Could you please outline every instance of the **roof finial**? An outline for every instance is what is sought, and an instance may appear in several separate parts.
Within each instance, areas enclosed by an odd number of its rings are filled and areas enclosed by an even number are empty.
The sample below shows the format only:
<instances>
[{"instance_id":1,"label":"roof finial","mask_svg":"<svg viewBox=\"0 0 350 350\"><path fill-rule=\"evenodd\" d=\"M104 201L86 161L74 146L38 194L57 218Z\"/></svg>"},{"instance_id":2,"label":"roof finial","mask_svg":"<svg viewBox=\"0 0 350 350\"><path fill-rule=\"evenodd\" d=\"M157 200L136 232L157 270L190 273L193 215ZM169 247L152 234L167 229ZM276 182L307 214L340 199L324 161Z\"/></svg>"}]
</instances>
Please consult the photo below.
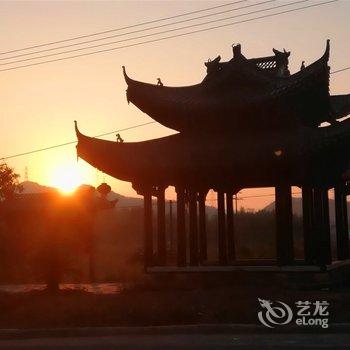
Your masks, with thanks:
<instances>
[{"instance_id":1,"label":"roof finial","mask_svg":"<svg viewBox=\"0 0 350 350\"><path fill-rule=\"evenodd\" d=\"M237 58L241 56L241 44L234 44L236 43L232 44L233 56L233 58Z\"/></svg>"},{"instance_id":2,"label":"roof finial","mask_svg":"<svg viewBox=\"0 0 350 350\"><path fill-rule=\"evenodd\" d=\"M119 143L123 143L124 141L124 140L118 132L116 135L116 141Z\"/></svg>"},{"instance_id":3,"label":"roof finial","mask_svg":"<svg viewBox=\"0 0 350 350\"><path fill-rule=\"evenodd\" d=\"M157 78L157 85L159 86L163 86L163 84L160 78Z\"/></svg>"},{"instance_id":4,"label":"roof finial","mask_svg":"<svg viewBox=\"0 0 350 350\"><path fill-rule=\"evenodd\" d=\"M304 70L306 68L305 65L305 61L302 61L301 67L300 70Z\"/></svg>"}]
</instances>

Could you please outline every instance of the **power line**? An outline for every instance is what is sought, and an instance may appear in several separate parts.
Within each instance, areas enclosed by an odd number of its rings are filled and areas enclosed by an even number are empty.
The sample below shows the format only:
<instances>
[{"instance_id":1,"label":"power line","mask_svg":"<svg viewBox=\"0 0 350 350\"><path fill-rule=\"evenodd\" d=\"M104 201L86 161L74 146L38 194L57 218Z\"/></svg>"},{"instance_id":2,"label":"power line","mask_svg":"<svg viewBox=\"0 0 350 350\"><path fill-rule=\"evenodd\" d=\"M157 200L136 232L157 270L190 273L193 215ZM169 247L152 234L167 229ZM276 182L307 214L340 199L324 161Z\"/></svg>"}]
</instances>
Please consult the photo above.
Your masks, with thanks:
<instances>
[{"instance_id":1,"label":"power line","mask_svg":"<svg viewBox=\"0 0 350 350\"><path fill-rule=\"evenodd\" d=\"M86 41L71 44L37 51L21 54L3 58L0 58L0 61L9 60L15 58L27 56L45 52L53 51L65 48L77 46L94 42L101 41L109 39L128 35L138 33L182 23L226 13L257 6L276 1L277 0L269 0L249 5L227 10L208 14L183 20L164 24L137 30L105 37ZM218 21L246 15L251 14L258 12L269 10L270 9L264 9L255 11L245 14L241 14L236 16L215 20ZM119 42L133 40L145 37L144 35L140 37L132 38L121 40L121 41L105 43L98 46L114 44ZM148 34L147 36L151 36L165 33L170 31L162 31L164 32ZM88 48L99 47L97 46L93 46L91 47L81 48L77 50L90 49ZM176 29L170 30L171 31L188 28L190 27L181 27ZM205 22L200 24L196 24L195 26L207 24L213 22ZM55 55L62 54L68 52L63 52L52 54ZM16 62L5 63L8 64L15 63L21 61L14 61ZM310 1L310 0L299 1L301 2ZM287 6L289 5L283 5L280 7ZM36 59L35 57L30 59ZM67 51L72 52L74 51Z\"/></svg>"},{"instance_id":2,"label":"power line","mask_svg":"<svg viewBox=\"0 0 350 350\"><path fill-rule=\"evenodd\" d=\"M87 56L100 53L109 52L115 50L137 46L161 41L174 38L179 37L185 36L207 31L244 23L249 22L260 19L277 16L277 15L289 13L310 8L316 7L335 2L340 0L331 0L320 3L315 4L292 9L274 13L272 14L264 15L248 19L221 25L211 27L188 32L155 39L145 41L137 43L125 45L107 49L100 50L82 54L65 57L34 63L14 67L2 69L1 68L0 72L18 69L28 67L40 65L48 63L54 62L71 59Z\"/></svg>"},{"instance_id":3,"label":"power line","mask_svg":"<svg viewBox=\"0 0 350 350\"><path fill-rule=\"evenodd\" d=\"M329 74L336 74L350 69L350 66L344 68L342 68L335 71L333 71Z\"/></svg>"},{"instance_id":4,"label":"power line","mask_svg":"<svg viewBox=\"0 0 350 350\"><path fill-rule=\"evenodd\" d=\"M204 22L167 30L143 35L130 38L123 39L111 42L95 45L74 49L63 51L45 55L12 61L4 63L0 63L0 66L8 65L40 59L51 57L59 55L67 54L105 46L110 45L131 41L168 33L174 32L180 30L192 28L213 23L215 23L230 19L267 11L272 10L279 8L293 5L310 1L311 0L301 0L273 7L253 11L228 17ZM36 53L41 52L55 50L53 49L46 50L40 51ZM32 54L23 54L16 57L30 55ZM81 45L79 44L67 45L70 46ZM267 2L274 1L276 0L270 0ZM97 40L103 40L102 38ZM7 60L5 59L0 59L1 60ZM120 36L119 34L115 36ZM131 32L126 34L133 33ZM13 58L17 56L13 56Z\"/></svg>"},{"instance_id":5,"label":"power line","mask_svg":"<svg viewBox=\"0 0 350 350\"><path fill-rule=\"evenodd\" d=\"M318 6L331 3L338 1L339 0L332 0L317 4L311 5L303 7L280 12L268 15L266 15L246 20L223 25L215 27L209 28L204 29L193 32L185 33L174 36L162 38L154 40L148 42L163 40L174 37L192 34L195 33L223 27L240 23L248 22L254 20L269 17L275 16L281 14L287 13ZM65 143L34 150L1 158L3 160L11 159L12 158L30 154L39 152L68 145L76 143L76 141L72 141ZM156 122L153 121L119 130L117 130L95 136L96 137L100 137L123 131L124 131L151 124ZM93 54L98 52L96 52L80 55L72 57L67 57L55 60L47 61L50 62L55 61L88 55ZM330 73L333 74L338 73L345 70L350 69L350 67L347 67ZM287 4L282 6L285 6L301 2L305 2L305 0ZM144 43L140 42L142 43L138 43L126 46L126 47L131 46L139 45ZM25 67L26 66L21 67L14 67L6 70L10 70ZM29 66L46 63L48 62L41 62L36 64L26 65ZM114 49L102 50L105 51L109 51ZM5 70L0 70L1 71Z\"/></svg>"},{"instance_id":6,"label":"power line","mask_svg":"<svg viewBox=\"0 0 350 350\"><path fill-rule=\"evenodd\" d=\"M16 52L37 48L66 42L77 40L109 33L137 27L140 26L151 24L172 19L194 14L211 10L224 7L231 6L235 4L248 1L246 0L236 1L231 3L219 5L207 8L176 15L139 23L132 25L127 26L109 30L97 32L89 34L74 37L57 41L48 42L48 43L41 44L30 46L24 48L12 50L5 52L0 53L0 55L3 55Z\"/></svg>"},{"instance_id":7,"label":"power line","mask_svg":"<svg viewBox=\"0 0 350 350\"><path fill-rule=\"evenodd\" d=\"M65 143L34 150L1 158L1 160L5 160L21 156L39 152L60 147L76 143L76 141L71 141L66 143ZM291 12L303 9L322 5L338 1L339 0L333 0L329 1L304 7L281 12L280 13L276 13L242 21L240 23L251 21L257 19L268 17L275 16L279 14ZM128 130L147 125L151 124L156 122L152 121L154 122L150 122L130 127L124 129L118 130L95 136L96 137L100 137L109 135L115 133ZM350 66L342 69L335 71L330 74L338 73L345 70L350 69ZM239 24L236 22L232 24L228 24L216 27L217 28L235 24ZM71 58L69 57L59 59L50 61L49 62L67 59ZM202 30L201 30L195 32L200 32L212 29L214 28L207 28ZM179 36L186 35L194 33L193 32L189 33L185 33L175 36ZM45 62L35 63L37 64L25 65L29 66L46 63ZM6 70L10 70L19 68L23 67L13 67L15 68L5 69ZM132 44L131 46L139 45L143 43ZM161 38L154 41L163 40L167 38ZM78 56L83 56L88 55L93 53L81 55ZM0 70L1 72L5 70ZM111 49L107 50L108 51Z\"/></svg>"},{"instance_id":8,"label":"power line","mask_svg":"<svg viewBox=\"0 0 350 350\"><path fill-rule=\"evenodd\" d=\"M255 198L270 197L275 196L275 193L270 193L272 194L253 195L245 196L240 196L239 195L238 200L242 200L251 198ZM207 199L206 202L215 202L218 200L216 199ZM303 193L301 192L293 192L290 194L295 195L299 195Z\"/></svg>"},{"instance_id":9,"label":"power line","mask_svg":"<svg viewBox=\"0 0 350 350\"><path fill-rule=\"evenodd\" d=\"M65 143L64 143L46 147L21 153L16 154L1 158L2 161L17 157L31 154L48 150L65 146L77 143L77 141L70 141ZM148 125L155 123L157 122L154 121L132 126L125 128L109 132L108 132L94 136L95 137L101 137L109 135L116 133L134 129Z\"/></svg>"},{"instance_id":10,"label":"power line","mask_svg":"<svg viewBox=\"0 0 350 350\"><path fill-rule=\"evenodd\" d=\"M293 5L310 1L311 0L301 0L297 1L264 9L257 10L246 13L236 15L224 18L209 21L190 25L158 32L143 35L130 38L123 39L111 42L95 45L74 49L44 55L40 56L23 59L8 62L4 63L0 63L0 66L8 65L40 59L51 57L59 55L65 54L92 49L109 45L117 44L122 42L126 42L134 40L143 39L148 37L152 37L158 35L169 33L180 30L192 28L213 23L215 23L230 19L267 11L275 9ZM70 46L80 45L79 44L67 45ZM54 49L52 49L40 51L50 51ZM275 1L276 0L270 0L266 2ZM29 54L23 54L26 55L31 55ZM22 54L18 56L23 56ZM1 60L5 59L0 59Z\"/></svg>"},{"instance_id":11,"label":"power line","mask_svg":"<svg viewBox=\"0 0 350 350\"><path fill-rule=\"evenodd\" d=\"M248 196L239 197L240 199L255 198L266 197L271 196L275 196L274 192L273 194L256 195L252 195ZM302 193L303 192L293 192L290 194L294 195L298 195Z\"/></svg>"}]
</instances>

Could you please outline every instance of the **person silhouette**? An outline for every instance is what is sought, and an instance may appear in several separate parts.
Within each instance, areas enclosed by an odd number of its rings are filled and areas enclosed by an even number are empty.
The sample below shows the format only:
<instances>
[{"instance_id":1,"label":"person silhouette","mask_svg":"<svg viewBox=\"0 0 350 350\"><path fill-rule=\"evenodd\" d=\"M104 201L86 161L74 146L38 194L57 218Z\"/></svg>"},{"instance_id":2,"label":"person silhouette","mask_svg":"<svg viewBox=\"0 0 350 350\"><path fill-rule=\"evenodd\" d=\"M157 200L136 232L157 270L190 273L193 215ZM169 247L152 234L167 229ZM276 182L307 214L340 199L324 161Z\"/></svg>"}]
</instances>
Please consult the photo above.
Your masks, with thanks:
<instances>
[{"instance_id":1,"label":"person silhouette","mask_svg":"<svg viewBox=\"0 0 350 350\"><path fill-rule=\"evenodd\" d=\"M163 84L160 78L157 78L157 85L159 86L163 86Z\"/></svg>"}]
</instances>

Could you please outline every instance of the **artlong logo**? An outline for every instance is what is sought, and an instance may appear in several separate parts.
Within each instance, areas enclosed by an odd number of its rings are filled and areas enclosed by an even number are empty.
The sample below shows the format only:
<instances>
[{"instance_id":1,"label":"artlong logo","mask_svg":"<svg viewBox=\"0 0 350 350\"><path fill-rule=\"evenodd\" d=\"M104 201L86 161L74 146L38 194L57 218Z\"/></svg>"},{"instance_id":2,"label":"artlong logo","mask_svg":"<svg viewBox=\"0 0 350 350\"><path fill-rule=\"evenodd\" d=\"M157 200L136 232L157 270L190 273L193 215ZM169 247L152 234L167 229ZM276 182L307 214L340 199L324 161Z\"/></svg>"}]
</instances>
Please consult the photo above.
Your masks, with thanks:
<instances>
[{"instance_id":1,"label":"artlong logo","mask_svg":"<svg viewBox=\"0 0 350 350\"><path fill-rule=\"evenodd\" d=\"M259 303L262 310L258 312L258 319L263 325L269 328L274 328L275 326L286 325L292 321L294 315L296 316L295 323L298 326L320 326L323 328L328 328L328 321L329 313L328 308L330 304L326 301L299 301L295 302L296 312L293 313L292 308L282 301L272 301L258 298Z\"/></svg>"},{"instance_id":2,"label":"artlong logo","mask_svg":"<svg viewBox=\"0 0 350 350\"><path fill-rule=\"evenodd\" d=\"M273 302L258 298L259 302L264 311L258 311L258 317L261 323L267 327L272 328L276 325L285 325L291 322L293 317L293 313L290 307L286 304L281 301L277 301Z\"/></svg>"}]
</instances>

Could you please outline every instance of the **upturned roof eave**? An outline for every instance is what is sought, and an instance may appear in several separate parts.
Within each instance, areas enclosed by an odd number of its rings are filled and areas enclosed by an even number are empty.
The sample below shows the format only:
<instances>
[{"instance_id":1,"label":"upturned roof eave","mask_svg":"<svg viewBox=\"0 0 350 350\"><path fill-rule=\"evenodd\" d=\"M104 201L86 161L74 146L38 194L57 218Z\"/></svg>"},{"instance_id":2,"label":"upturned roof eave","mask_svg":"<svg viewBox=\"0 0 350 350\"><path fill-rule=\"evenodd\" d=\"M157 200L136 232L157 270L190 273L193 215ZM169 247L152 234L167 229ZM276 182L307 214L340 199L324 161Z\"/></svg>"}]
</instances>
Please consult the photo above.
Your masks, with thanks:
<instances>
[{"instance_id":1,"label":"upturned roof eave","mask_svg":"<svg viewBox=\"0 0 350 350\"><path fill-rule=\"evenodd\" d=\"M334 168L346 170L345 165L349 164L350 128L350 119L331 126L315 129L307 128L302 132L292 137L288 134L284 136L277 133L271 132L270 136L255 135L256 144L249 142L244 134L239 138L221 138L214 139L209 142L179 134L144 142L122 143L103 140L86 136L77 131L78 143L77 148L78 156L105 173L121 180L136 183L144 182L163 183L167 185L188 182L214 184L229 178L230 181L251 184L266 183L269 178L273 180L278 178L286 165L290 168L292 173L288 175L294 183L301 181L298 177L298 171L314 163L315 168L331 174L333 166L323 169L324 164L334 164ZM282 158L278 159L278 150L281 150ZM285 153L288 157L285 162L283 157Z\"/></svg>"},{"instance_id":2,"label":"upturned roof eave","mask_svg":"<svg viewBox=\"0 0 350 350\"><path fill-rule=\"evenodd\" d=\"M227 129L231 124L233 128L239 124L240 115L249 114L249 110L260 97L264 104L258 109L262 111L269 96L271 101L288 96L290 94L294 95L299 86L310 86L314 88L312 84L304 84L304 80L313 79L315 74L324 74L323 99L329 100L329 69L328 65L330 46L328 39L324 54L319 59L302 70L288 77L280 78L269 75L262 70L256 70L253 64L248 59L238 60L237 63L246 67L246 73L251 72L253 79L260 79L258 84L265 84L267 89L264 95L259 95L258 88L255 92L258 96L248 95L242 96L242 98L236 97L237 101L233 102L234 95L230 97L228 102L220 101L226 95L215 97L209 91L217 91L220 87L207 89L211 82L202 81L200 84L178 87L159 86L135 80L128 76L123 65L123 73L128 86L126 98L142 111L161 124L177 131L185 131L190 128L204 129L208 128L212 130L213 126L210 120L220 114L222 118L222 130ZM323 118L321 122L329 119L329 108L326 102L324 105ZM276 118L281 127L291 127L284 118ZM267 119L264 127L269 128L274 127ZM252 117L252 127L254 127L254 115ZM229 105L232 100L232 106L229 112ZM254 85L250 91L254 92ZM265 113L271 115L270 110ZM245 104L244 100L251 101ZM320 122L316 120L316 125ZM256 119L255 124L259 123ZM308 113L304 113L306 117Z\"/></svg>"}]
</instances>

